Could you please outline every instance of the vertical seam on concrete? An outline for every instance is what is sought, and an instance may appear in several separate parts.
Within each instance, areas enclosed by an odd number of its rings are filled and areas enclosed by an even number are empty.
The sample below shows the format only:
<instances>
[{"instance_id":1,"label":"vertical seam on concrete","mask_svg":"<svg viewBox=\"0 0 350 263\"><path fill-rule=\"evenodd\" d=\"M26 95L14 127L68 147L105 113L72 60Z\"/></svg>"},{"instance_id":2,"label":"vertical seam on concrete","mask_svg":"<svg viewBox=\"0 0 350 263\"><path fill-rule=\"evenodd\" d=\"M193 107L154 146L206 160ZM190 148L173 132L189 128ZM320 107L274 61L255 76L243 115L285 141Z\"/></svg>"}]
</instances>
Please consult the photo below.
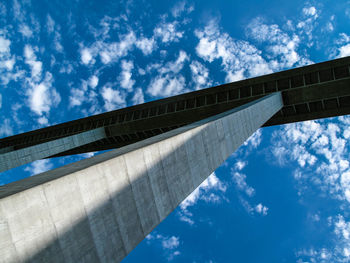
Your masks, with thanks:
<instances>
[{"instance_id":1,"label":"vertical seam on concrete","mask_svg":"<svg viewBox=\"0 0 350 263\"><path fill-rule=\"evenodd\" d=\"M8 218L6 216L6 225L9 227L7 228L10 236L11 244L14 250L16 256L16 260L20 260L17 262L23 262L20 258L16 247L15 244L15 242L13 242L12 232L10 228L10 226L8 222ZM14 260L13 262L15 262Z\"/></svg>"},{"instance_id":2,"label":"vertical seam on concrete","mask_svg":"<svg viewBox=\"0 0 350 263\"><path fill-rule=\"evenodd\" d=\"M154 184L151 184L151 179L150 179L148 170L147 163L145 159L143 148L140 148L140 149L142 153L142 158L144 163L146 167L147 179L151 189L153 198L152 201L153 201L156 208L158 220L160 221L160 215L158 209L157 204L155 200L155 195L154 190L152 186Z\"/></svg>"},{"instance_id":3,"label":"vertical seam on concrete","mask_svg":"<svg viewBox=\"0 0 350 263\"><path fill-rule=\"evenodd\" d=\"M166 182L168 187L170 200L171 200L173 207L172 206L172 211L175 210L178 205L177 203L176 205L176 196L172 196L172 191L170 191L171 188L169 183L168 180L167 172L165 172L165 176ZM160 151L159 151L160 155L161 162L160 160L160 162L163 168L164 168L163 160L164 160L163 156L162 156ZM174 152L174 149L172 143L169 143L171 148L172 152ZM163 140L165 141L168 139ZM159 150L159 146L158 149ZM165 169L163 170L165 171Z\"/></svg>"},{"instance_id":4,"label":"vertical seam on concrete","mask_svg":"<svg viewBox=\"0 0 350 263\"><path fill-rule=\"evenodd\" d=\"M165 168L162 161L161 154L159 150L159 145L156 147L159 154L160 159L159 164L162 168L162 169L164 172L164 177L166 185L167 191L169 195L169 199L171 204L171 212L169 214L177 207L174 203L174 201L170 193L169 183L166 175Z\"/></svg>"},{"instance_id":5,"label":"vertical seam on concrete","mask_svg":"<svg viewBox=\"0 0 350 263\"><path fill-rule=\"evenodd\" d=\"M133 201L135 205L137 213L137 215L135 216L137 216L140 223L142 232L143 232L143 236L147 236L146 235L143 228L140 216L140 213L137 207L136 199L135 198L134 194L133 185L132 185L129 177L129 173L127 167L126 161L125 159L125 155L122 156L122 157L124 164L125 162L126 172L126 177L129 185L130 185Z\"/></svg>"},{"instance_id":6,"label":"vertical seam on concrete","mask_svg":"<svg viewBox=\"0 0 350 263\"><path fill-rule=\"evenodd\" d=\"M152 200L156 209L157 213L157 218L159 223L153 228L152 229L150 232L151 233L156 226L161 222L160 217L160 216L155 198L154 190L152 186L154 184L151 184L151 180L150 179L148 170L146 160L145 160L143 148L138 149L140 150L142 154L142 158L146 168L147 178L149 184L151 189L153 199ZM144 229L143 232L145 232ZM142 227L142 224L141 225Z\"/></svg>"},{"instance_id":7,"label":"vertical seam on concrete","mask_svg":"<svg viewBox=\"0 0 350 263\"><path fill-rule=\"evenodd\" d=\"M103 256L104 255L100 255L100 251L96 245L94 232L93 232L91 228L92 228L92 223L90 218L88 214L86 217L86 218L89 225L89 228L91 232L91 236L95 245L96 253L98 257L100 262L105 262L102 260ZM85 209L85 205L84 200L82 197L83 207L84 205L84 211ZM92 212L94 213L96 209L97 208L93 208ZM95 166L95 169L97 169L97 166ZM103 177L102 175L103 179L105 179L104 176ZM108 196L109 198L109 195Z\"/></svg>"},{"instance_id":8,"label":"vertical seam on concrete","mask_svg":"<svg viewBox=\"0 0 350 263\"><path fill-rule=\"evenodd\" d=\"M209 151L208 146L205 141L204 136L204 130L206 127L201 132L201 134L200 132L201 139L203 143L204 151L207 158L207 162L209 163L212 161L207 157L209 156L209 152L207 151ZM211 171L211 164L208 164L208 169L210 173L209 175L215 171L216 169L213 171Z\"/></svg>"},{"instance_id":9,"label":"vertical seam on concrete","mask_svg":"<svg viewBox=\"0 0 350 263\"><path fill-rule=\"evenodd\" d=\"M189 170L192 178L193 178L196 176L193 172L191 168L192 167L189 162L189 151L187 142L186 140L185 146L184 144L186 153L187 158L186 158L189 165ZM197 134L193 134L192 130L188 130L190 131L186 131L190 133L191 137L191 139L195 137L196 135L197 137ZM191 193L198 187L201 183L198 185L197 185L195 180L193 179L193 183L194 187L193 191ZM204 144L203 142L204 154L206 155ZM201 177L200 175L198 176L201 182L203 182L204 181L200 179ZM210 171L209 167L208 170L209 171Z\"/></svg>"},{"instance_id":10,"label":"vertical seam on concrete","mask_svg":"<svg viewBox=\"0 0 350 263\"><path fill-rule=\"evenodd\" d=\"M195 181L192 175L192 174L189 161L189 156L187 151L186 142L187 144L187 139L183 141L183 146L185 149L186 158L185 158L186 160L185 161L188 167L189 174L191 178L192 184L194 188L190 193L191 194L197 187L195 183ZM182 134L184 134L190 131L187 131ZM192 134L191 135L192 137ZM181 205L181 202L180 203Z\"/></svg>"},{"instance_id":11,"label":"vertical seam on concrete","mask_svg":"<svg viewBox=\"0 0 350 263\"><path fill-rule=\"evenodd\" d=\"M73 176L76 182L77 186L79 190L79 195L82 201L83 211L84 209L85 216L87 219L89 223L89 230L93 244L94 244L93 248L95 251L95 252L98 256L99 258L99 254L96 248L96 244L94 239L93 236L90 223L88 218L88 214L86 210L83 197L81 195L81 189L77 178L74 172ZM100 261L100 258L99 259Z\"/></svg>"},{"instance_id":12,"label":"vertical seam on concrete","mask_svg":"<svg viewBox=\"0 0 350 263\"><path fill-rule=\"evenodd\" d=\"M128 254L126 250L125 242L121 233L119 224L117 218L117 216L115 212L115 208L113 204L112 196L110 190L110 188L108 186L108 181L106 177L104 171L103 173L103 177L106 183L107 187L109 202L111 203L112 209L111 209L116 223L116 227L122 243L122 248L126 256ZM124 159L123 160L124 162Z\"/></svg>"},{"instance_id":13,"label":"vertical seam on concrete","mask_svg":"<svg viewBox=\"0 0 350 263\"><path fill-rule=\"evenodd\" d=\"M44 195L48 210L49 210L49 213L51 221L54 227L55 232L57 241L58 241L59 247L63 257L65 257L64 252L61 246L61 243L59 241L60 238L59 237L56 226L55 221L53 219L51 212L50 206L48 201L47 198L44 186L46 184L42 185L42 190Z\"/></svg>"}]
</instances>

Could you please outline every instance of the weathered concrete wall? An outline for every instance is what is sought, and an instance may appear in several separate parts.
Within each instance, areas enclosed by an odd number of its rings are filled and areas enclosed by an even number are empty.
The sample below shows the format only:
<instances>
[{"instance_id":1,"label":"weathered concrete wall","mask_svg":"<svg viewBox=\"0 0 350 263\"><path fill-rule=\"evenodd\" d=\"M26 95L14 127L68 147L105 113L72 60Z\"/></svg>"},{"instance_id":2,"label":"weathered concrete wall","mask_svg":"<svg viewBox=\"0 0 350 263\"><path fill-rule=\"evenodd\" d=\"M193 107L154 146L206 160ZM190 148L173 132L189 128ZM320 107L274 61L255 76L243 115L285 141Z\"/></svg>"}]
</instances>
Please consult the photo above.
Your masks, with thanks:
<instances>
[{"instance_id":1,"label":"weathered concrete wall","mask_svg":"<svg viewBox=\"0 0 350 263\"><path fill-rule=\"evenodd\" d=\"M109 152L1 187L0 192L0 262L119 262L209 175L255 131L282 107L281 95L276 93L249 104L202 121L169 132L126 147Z\"/></svg>"},{"instance_id":2,"label":"weathered concrete wall","mask_svg":"<svg viewBox=\"0 0 350 263\"><path fill-rule=\"evenodd\" d=\"M104 128L98 128L96 129L70 136L59 139L54 140L25 148L17 150L13 150L9 147L0 150L6 153L0 152L0 173L10 169L38 160L81 146L104 138L106 137L105 130Z\"/></svg>"}]
</instances>

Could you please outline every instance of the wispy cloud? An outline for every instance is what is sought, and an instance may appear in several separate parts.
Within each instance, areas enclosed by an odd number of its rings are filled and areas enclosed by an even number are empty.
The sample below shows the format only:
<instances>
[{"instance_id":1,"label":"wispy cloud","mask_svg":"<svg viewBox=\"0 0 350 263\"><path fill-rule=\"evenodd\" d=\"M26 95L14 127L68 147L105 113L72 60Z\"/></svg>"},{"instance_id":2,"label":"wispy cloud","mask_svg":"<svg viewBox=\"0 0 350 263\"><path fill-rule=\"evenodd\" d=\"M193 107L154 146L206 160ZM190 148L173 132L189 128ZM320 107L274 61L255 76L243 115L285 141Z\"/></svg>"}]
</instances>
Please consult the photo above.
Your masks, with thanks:
<instances>
[{"instance_id":1,"label":"wispy cloud","mask_svg":"<svg viewBox=\"0 0 350 263\"><path fill-rule=\"evenodd\" d=\"M185 64L189 59L187 53L181 50L180 50L179 54L176 60L168 62L164 65L158 64L149 65L148 72L151 72L151 70L156 69L158 74L152 79L147 89L147 93L155 97L162 96L170 96L178 94L185 90L185 79L180 72L183 68Z\"/></svg>"},{"instance_id":2,"label":"wispy cloud","mask_svg":"<svg viewBox=\"0 0 350 263\"><path fill-rule=\"evenodd\" d=\"M349 147L347 143L347 139L350 135L348 129L349 118L345 116L329 121L311 121L286 125L274 133L271 140L271 152L280 165L287 165L294 161L303 172L301 174L297 169L294 176L304 188L307 182L312 182L332 197L341 200L346 200L350 201L350 183L348 183L349 165L348 157Z\"/></svg>"},{"instance_id":3,"label":"wispy cloud","mask_svg":"<svg viewBox=\"0 0 350 263\"><path fill-rule=\"evenodd\" d=\"M179 215L180 220L192 225L195 223L193 218L193 214L190 212L189 208L197 204L198 201L201 200L207 203L219 203L226 199L223 196L227 189L227 186L213 173L199 186L180 204L180 208Z\"/></svg>"},{"instance_id":4,"label":"wispy cloud","mask_svg":"<svg viewBox=\"0 0 350 263\"><path fill-rule=\"evenodd\" d=\"M95 114L101 112L98 101L97 96L98 98L98 93L96 89L99 83L99 78L96 74L92 74L87 80L81 80L81 84L77 87L72 87L70 91L69 102L69 107L79 107L84 115L91 114ZM110 87L112 85L108 82L105 86Z\"/></svg>"},{"instance_id":5,"label":"wispy cloud","mask_svg":"<svg viewBox=\"0 0 350 263\"><path fill-rule=\"evenodd\" d=\"M24 71L22 70L16 70L15 68L16 60L16 56L11 54L11 41L4 36L2 36L2 32L0 30L0 78L1 82L3 85L7 85L12 80L16 81L24 76Z\"/></svg>"},{"instance_id":6,"label":"wispy cloud","mask_svg":"<svg viewBox=\"0 0 350 263\"><path fill-rule=\"evenodd\" d=\"M9 136L13 134L13 129L11 123L12 122L8 119L4 119L3 121L2 119L2 122L0 126L0 136Z\"/></svg>"},{"instance_id":7,"label":"wispy cloud","mask_svg":"<svg viewBox=\"0 0 350 263\"><path fill-rule=\"evenodd\" d=\"M192 75L192 80L194 84L194 86L196 90L209 87L212 85L212 82L209 77L209 71L204 65L199 62L195 60L191 62L190 67Z\"/></svg>"},{"instance_id":8,"label":"wispy cloud","mask_svg":"<svg viewBox=\"0 0 350 263\"><path fill-rule=\"evenodd\" d=\"M134 86L135 82L132 78L132 71L134 67L134 65L132 61L121 60L121 66L122 70L119 77L120 86L124 89L131 91L133 88L133 84Z\"/></svg>"},{"instance_id":9,"label":"wispy cloud","mask_svg":"<svg viewBox=\"0 0 350 263\"><path fill-rule=\"evenodd\" d=\"M172 15L176 18L180 17L183 13L188 14L190 13L194 10L194 6L190 4L186 1L180 1L175 4L171 10Z\"/></svg>"},{"instance_id":10,"label":"wispy cloud","mask_svg":"<svg viewBox=\"0 0 350 263\"><path fill-rule=\"evenodd\" d=\"M154 244L159 246L162 248L164 255L167 259L168 261L172 261L175 257L181 254L179 250L180 240L180 238L176 236L165 236L160 234L154 233L153 233L146 236L146 240L148 244Z\"/></svg>"},{"instance_id":11,"label":"wispy cloud","mask_svg":"<svg viewBox=\"0 0 350 263\"><path fill-rule=\"evenodd\" d=\"M156 48L156 42L154 38L155 37L148 38L142 37L138 39L137 39L135 43L137 48L141 50L145 56L150 55Z\"/></svg>"},{"instance_id":12,"label":"wispy cloud","mask_svg":"<svg viewBox=\"0 0 350 263\"><path fill-rule=\"evenodd\" d=\"M34 175L45 172L46 171L50 170L53 166L53 164L47 159L42 159L44 160L39 160L35 161L25 168L25 172L26 171L30 173L30 175Z\"/></svg>"},{"instance_id":13,"label":"wispy cloud","mask_svg":"<svg viewBox=\"0 0 350 263\"><path fill-rule=\"evenodd\" d=\"M28 97L28 101L30 109L39 116L38 122L43 125L47 124L48 120L47 118L52 106L55 107L60 103L61 99L60 95L52 85L53 81L53 77L50 72L46 72L44 80L39 83L34 81L31 79L26 79L30 87L27 92Z\"/></svg>"},{"instance_id":14,"label":"wispy cloud","mask_svg":"<svg viewBox=\"0 0 350 263\"><path fill-rule=\"evenodd\" d=\"M337 215L332 217L328 217L328 223L329 227L333 229L333 233L330 234L330 238L332 245L320 249L314 248L304 249L297 251L296 255L299 259L297 262L303 263L304 262L301 258L308 260L307 262L318 262L322 263L335 262L350 262L350 222L345 219L343 215Z\"/></svg>"},{"instance_id":15,"label":"wispy cloud","mask_svg":"<svg viewBox=\"0 0 350 263\"><path fill-rule=\"evenodd\" d=\"M113 89L111 85L106 84L102 89L101 92L101 94L104 100L104 108L108 111L109 111L124 107L126 106L126 100L125 93L123 93L119 90L115 89Z\"/></svg>"},{"instance_id":16,"label":"wispy cloud","mask_svg":"<svg viewBox=\"0 0 350 263\"><path fill-rule=\"evenodd\" d=\"M262 57L260 51L248 42L240 40L235 40L226 33L221 32L217 20L213 19L212 18L204 28L195 30L195 34L199 40L199 42L196 47L196 54L207 62L212 62L215 60L221 60L221 64L226 75L225 81L236 81L246 77L250 77L264 74L272 72L267 62Z\"/></svg>"},{"instance_id":17,"label":"wispy cloud","mask_svg":"<svg viewBox=\"0 0 350 263\"><path fill-rule=\"evenodd\" d=\"M38 60L35 54L34 49L38 49L36 48L31 47L33 46L27 45L24 48L24 52L25 62L31 69L31 77L33 80L34 81L40 81L42 72L42 62Z\"/></svg>"},{"instance_id":18,"label":"wispy cloud","mask_svg":"<svg viewBox=\"0 0 350 263\"><path fill-rule=\"evenodd\" d=\"M265 49L269 58L269 67L274 71L280 70L286 68L290 68L294 66L300 66L311 63L308 59L298 54L298 48L301 41L299 36L294 33L288 34L280 29L280 27L276 24L266 24L262 18L257 18L252 21L247 27L247 35L251 38L265 45L264 49Z\"/></svg>"},{"instance_id":19,"label":"wispy cloud","mask_svg":"<svg viewBox=\"0 0 350 263\"><path fill-rule=\"evenodd\" d=\"M154 30L154 35L155 37L160 39L163 43L177 42L183 37L184 33L184 31L182 31L178 30L179 25L180 24L176 21L172 22L161 22Z\"/></svg>"},{"instance_id":20,"label":"wispy cloud","mask_svg":"<svg viewBox=\"0 0 350 263\"><path fill-rule=\"evenodd\" d=\"M238 198L241 204L246 211L250 214L260 214L264 216L267 215L268 211L268 207L260 203L253 205L251 199L255 194L255 189L249 185L248 184L246 180L247 180L247 176L243 173L243 169L248 165L248 161L246 161L238 160L231 168L231 173L232 179L238 191ZM245 147L245 148L248 147L248 143Z\"/></svg>"},{"instance_id":21,"label":"wispy cloud","mask_svg":"<svg viewBox=\"0 0 350 263\"><path fill-rule=\"evenodd\" d=\"M141 104L144 103L144 97L143 90L141 88L137 88L134 92L134 94L132 98L132 101L133 105Z\"/></svg>"}]
</instances>

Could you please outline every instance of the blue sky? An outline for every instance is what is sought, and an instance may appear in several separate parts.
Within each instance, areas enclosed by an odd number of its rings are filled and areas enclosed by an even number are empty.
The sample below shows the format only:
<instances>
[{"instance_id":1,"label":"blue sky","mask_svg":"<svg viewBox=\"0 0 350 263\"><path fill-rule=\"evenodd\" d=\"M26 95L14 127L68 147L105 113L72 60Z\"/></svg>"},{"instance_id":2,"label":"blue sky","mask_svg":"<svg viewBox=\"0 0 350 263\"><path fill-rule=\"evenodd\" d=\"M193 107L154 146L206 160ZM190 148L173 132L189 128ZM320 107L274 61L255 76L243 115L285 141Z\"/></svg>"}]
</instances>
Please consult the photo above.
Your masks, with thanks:
<instances>
[{"instance_id":1,"label":"blue sky","mask_svg":"<svg viewBox=\"0 0 350 263\"><path fill-rule=\"evenodd\" d=\"M330 1L280 1L274 0L218 1L53 1L7 0L0 3L0 137L7 136L91 115L206 87L350 55L350 2L346 0ZM350 262L350 173L349 160L350 116L341 117L260 129L198 188L126 258L123 262L299 262ZM42 160L0 174L0 184L6 184L93 155L93 153L50 160Z\"/></svg>"}]
</instances>

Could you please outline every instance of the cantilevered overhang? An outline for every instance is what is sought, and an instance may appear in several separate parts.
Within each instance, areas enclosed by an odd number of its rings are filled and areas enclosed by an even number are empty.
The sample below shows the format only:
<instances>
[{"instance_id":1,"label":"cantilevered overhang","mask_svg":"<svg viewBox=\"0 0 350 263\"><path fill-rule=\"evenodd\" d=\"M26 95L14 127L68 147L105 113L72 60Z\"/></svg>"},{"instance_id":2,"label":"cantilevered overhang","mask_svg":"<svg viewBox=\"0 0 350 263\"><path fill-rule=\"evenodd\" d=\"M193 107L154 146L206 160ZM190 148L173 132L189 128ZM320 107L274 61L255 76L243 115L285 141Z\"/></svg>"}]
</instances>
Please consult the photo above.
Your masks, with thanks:
<instances>
[{"instance_id":1,"label":"cantilevered overhang","mask_svg":"<svg viewBox=\"0 0 350 263\"><path fill-rule=\"evenodd\" d=\"M0 139L0 153L20 149L94 129L100 127L104 127L107 137L97 141L62 153L54 156L59 156L103 150L121 147L170 130L223 112L277 91L282 91L284 107L263 126L268 126L350 114L350 57L329 61L253 78L196 91L117 110L40 129Z\"/></svg>"}]
</instances>

